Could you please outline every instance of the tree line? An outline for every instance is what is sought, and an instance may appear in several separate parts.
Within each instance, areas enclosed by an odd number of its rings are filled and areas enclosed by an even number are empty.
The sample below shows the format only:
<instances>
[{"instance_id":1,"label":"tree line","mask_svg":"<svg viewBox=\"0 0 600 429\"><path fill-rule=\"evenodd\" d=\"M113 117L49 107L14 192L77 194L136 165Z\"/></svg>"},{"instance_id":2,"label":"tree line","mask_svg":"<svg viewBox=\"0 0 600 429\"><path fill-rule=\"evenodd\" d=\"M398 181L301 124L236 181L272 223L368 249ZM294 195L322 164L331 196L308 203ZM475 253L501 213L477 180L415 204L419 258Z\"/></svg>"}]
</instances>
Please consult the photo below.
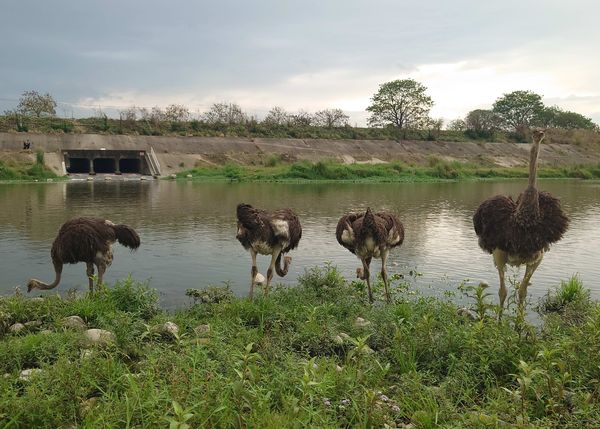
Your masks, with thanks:
<instances>
[{"instance_id":1,"label":"tree line","mask_svg":"<svg viewBox=\"0 0 600 429\"><path fill-rule=\"evenodd\" d=\"M221 102L214 104L198 118L193 118L189 108L181 104L172 104L162 108L157 106L150 108L133 106L119 111L120 129L131 127L138 123L159 127L165 123L170 124L170 131L185 130L188 123L194 131L203 127L260 126L270 128L295 128L318 127L330 129L349 128L349 116L340 108L330 108L311 113L306 111L290 112L279 106L272 107L262 120L247 114L237 103ZM463 133L470 139L494 139L496 132L512 133L517 140L523 138L529 128L535 126L568 129L598 130L598 126L590 118L575 112L564 110L557 106L545 106L540 95L530 91L520 90L504 94L495 101L490 109L474 109L464 117L450 121L447 125L448 130ZM372 97L366 110L369 114L368 127L399 131L398 137L407 138L407 131L427 130L427 138L436 138L443 126L443 119L433 119L429 113L435 102L427 93L427 89L423 84L412 79L402 79L383 83ZM5 117L13 117L17 130L22 132L22 116L39 118L56 116L57 103L49 93L44 94L31 90L23 93L15 110L5 111ZM98 115L109 128L109 118L100 111Z\"/></svg>"}]
</instances>

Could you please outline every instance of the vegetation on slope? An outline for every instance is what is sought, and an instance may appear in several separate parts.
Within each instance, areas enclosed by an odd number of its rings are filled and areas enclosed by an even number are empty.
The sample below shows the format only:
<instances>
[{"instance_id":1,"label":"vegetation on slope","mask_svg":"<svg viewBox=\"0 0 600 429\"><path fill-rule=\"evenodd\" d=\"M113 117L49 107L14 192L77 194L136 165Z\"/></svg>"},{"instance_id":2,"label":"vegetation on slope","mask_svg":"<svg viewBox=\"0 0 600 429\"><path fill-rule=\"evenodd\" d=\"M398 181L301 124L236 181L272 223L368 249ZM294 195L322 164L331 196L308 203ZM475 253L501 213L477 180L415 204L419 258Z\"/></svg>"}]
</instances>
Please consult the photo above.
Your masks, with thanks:
<instances>
[{"instance_id":1,"label":"vegetation on slope","mask_svg":"<svg viewBox=\"0 0 600 429\"><path fill-rule=\"evenodd\" d=\"M57 176L50 170L44 166L44 152L37 152L35 162L31 163L9 162L0 161L0 180L45 180L49 178L56 178Z\"/></svg>"},{"instance_id":2,"label":"vegetation on slope","mask_svg":"<svg viewBox=\"0 0 600 429\"><path fill-rule=\"evenodd\" d=\"M235 164L212 167L201 167L181 172L176 175L180 178L189 177L208 180L255 181L305 181L316 180L325 181L332 180L388 182L466 179L487 178L528 178L528 170L524 167L507 167L485 166L455 161L446 161L434 156L430 157L427 165L410 165L400 162L376 164L343 164L334 162L322 161L316 163L306 162L282 163L279 157L271 156L260 166L242 166ZM600 178L600 165L587 166L543 167L538 170L538 178L571 178L594 179Z\"/></svg>"},{"instance_id":3,"label":"vegetation on slope","mask_svg":"<svg viewBox=\"0 0 600 429\"><path fill-rule=\"evenodd\" d=\"M363 427L468 428L570 428L593 427L600 421L599 368L596 360L600 352L600 306L588 300L578 307L579 318L568 317L565 311L544 316L542 325L536 328L509 317L496 322L484 287L462 287L466 294L476 296L475 312L483 318L472 320L444 299L426 298L406 293L405 287L398 287L394 305L367 306L362 282L347 283L333 267L309 269L296 287L276 290L267 298L259 298L252 302L225 294L207 294L220 299L198 299L196 304L171 314L159 309L155 292L130 280L102 289L95 297L47 297L40 301L13 296L0 299L0 375L0 421L4 427L167 427ZM90 327L108 329L116 334L116 342L103 347L85 346L81 332L60 327L62 318L79 314ZM180 328L176 335L160 334L154 327L168 321L175 322ZM8 333L9 324L36 320L42 322L18 333ZM19 379L20 370L40 368L27 379ZM191 296L202 297L206 294L190 292Z\"/></svg>"}]
</instances>

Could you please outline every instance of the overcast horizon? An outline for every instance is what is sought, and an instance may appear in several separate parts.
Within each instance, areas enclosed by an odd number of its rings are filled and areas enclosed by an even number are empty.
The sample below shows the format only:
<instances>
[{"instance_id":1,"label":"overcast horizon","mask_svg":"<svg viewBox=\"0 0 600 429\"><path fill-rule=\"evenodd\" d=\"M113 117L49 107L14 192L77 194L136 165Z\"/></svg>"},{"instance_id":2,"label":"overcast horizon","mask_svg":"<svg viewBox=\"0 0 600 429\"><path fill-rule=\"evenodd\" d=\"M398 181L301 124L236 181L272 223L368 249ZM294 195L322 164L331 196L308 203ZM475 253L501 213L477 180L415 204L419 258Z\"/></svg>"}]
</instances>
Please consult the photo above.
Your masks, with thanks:
<instances>
[{"instance_id":1,"label":"overcast horizon","mask_svg":"<svg viewBox=\"0 0 600 429\"><path fill-rule=\"evenodd\" d=\"M435 103L430 116L451 121L477 108L490 108L498 96L516 90L529 90L542 95L544 103L580 113L600 124L600 82L595 73L600 67L598 53L600 4L589 0L575 0L567 3L557 0L485 2L472 0L411 2L384 0L362 1L270 1L238 2L227 0L218 2L100 1L59 0L51 2L22 0L5 2L0 36L5 41L0 69L0 111L15 108L23 91L49 92L59 104L58 116L91 116L99 105L108 115L131 106L149 107L183 103L195 116L207 110L212 103L224 101L238 103L247 113L261 118L272 106L281 106L290 112L340 108L350 115L350 123L365 126L367 114L365 110L379 85L390 80L412 78L424 84Z\"/></svg>"}]
</instances>

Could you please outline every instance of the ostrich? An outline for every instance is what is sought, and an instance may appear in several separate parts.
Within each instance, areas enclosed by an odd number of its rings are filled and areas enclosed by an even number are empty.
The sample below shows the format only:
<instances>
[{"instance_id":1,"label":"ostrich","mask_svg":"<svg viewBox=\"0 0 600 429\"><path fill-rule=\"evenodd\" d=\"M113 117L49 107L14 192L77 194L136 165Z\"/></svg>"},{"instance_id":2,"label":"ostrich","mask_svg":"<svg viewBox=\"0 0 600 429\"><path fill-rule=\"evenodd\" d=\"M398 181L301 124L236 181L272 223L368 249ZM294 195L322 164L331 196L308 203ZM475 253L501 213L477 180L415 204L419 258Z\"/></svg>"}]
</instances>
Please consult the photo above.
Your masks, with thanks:
<instances>
[{"instance_id":1,"label":"ostrich","mask_svg":"<svg viewBox=\"0 0 600 429\"><path fill-rule=\"evenodd\" d=\"M87 265L86 273L89 283L89 290L93 294L93 287L94 263L98 269L97 288L102 282L103 276L108 266L112 263L113 257L111 246L115 241L133 250L137 249L140 244L140 239L137 233L127 225L116 225L109 220L82 217L69 220L62 225L52 245L51 256L56 276L53 283L47 284L34 278L28 281L28 293L33 289L53 289L59 284L64 263L72 264L84 261Z\"/></svg>"},{"instance_id":2,"label":"ostrich","mask_svg":"<svg viewBox=\"0 0 600 429\"><path fill-rule=\"evenodd\" d=\"M492 254L494 262L499 274L500 284L499 294L500 308L499 317L501 317L507 293L505 282L506 263L515 266L526 265L524 277L518 288L519 309L523 308L527 294L527 288L533 274L541 262L544 254L552 243L559 241L567 229L569 220L561 208L560 201L546 192L541 192L536 189L537 169L537 161L541 143L544 138L544 130L534 130L529 165L529 183L524 192L520 194L515 203L512 198L499 195L489 198L480 205L473 217L474 228L479 240L479 246L485 251Z\"/></svg>"},{"instance_id":3,"label":"ostrich","mask_svg":"<svg viewBox=\"0 0 600 429\"><path fill-rule=\"evenodd\" d=\"M396 215L386 212L373 213L369 207L365 213L350 213L340 218L336 230L336 237L338 242L357 256L362 261L363 267L357 269L357 277L367 282L369 299L372 304L373 298L371 287L369 266L372 258L381 258L382 262L381 273L385 288L386 300L391 302L386 264L390 249L401 245L404 240L404 227Z\"/></svg>"},{"instance_id":4,"label":"ostrich","mask_svg":"<svg viewBox=\"0 0 600 429\"><path fill-rule=\"evenodd\" d=\"M246 250L250 251L252 259L250 299L253 298L254 289L258 272L256 264L257 254L271 255L271 262L267 271L267 280L264 292L267 296L273 275L273 269L281 278L287 274L291 260L291 256L284 256L284 266L281 268L281 256L297 247L302 234L302 229L298 217L291 209L285 208L271 212L255 208L248 204L238 204L237 209L237 232L236 237Z\"/></svg>"}]
</instances>

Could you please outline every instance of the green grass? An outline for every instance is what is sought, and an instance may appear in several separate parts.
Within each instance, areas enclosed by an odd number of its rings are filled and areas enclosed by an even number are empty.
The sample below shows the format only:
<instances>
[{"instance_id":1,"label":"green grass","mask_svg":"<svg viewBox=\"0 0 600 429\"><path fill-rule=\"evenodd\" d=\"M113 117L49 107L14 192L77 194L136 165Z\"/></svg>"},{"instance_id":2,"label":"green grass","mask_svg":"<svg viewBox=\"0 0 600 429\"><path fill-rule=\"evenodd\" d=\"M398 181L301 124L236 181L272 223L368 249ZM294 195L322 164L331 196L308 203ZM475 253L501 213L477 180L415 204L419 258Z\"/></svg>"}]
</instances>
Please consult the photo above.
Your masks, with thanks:
<instances>
[{"instance_id":1,"label":"green grass","mask_svg":"<svg viewBox=\"0 0 600 429\"><path fill-rule=\"evenodd\" d=\"M277 288L266 298L259 297L252 302L213 291L186 308L170 313L159 309L154 291L129 279L104 289L94 297L69 295L62 299L51 295L39 302L16 296L0 298L0 426L13 428L104 427L273 427L401 427L410 423L416 428L572 428L595 427L600 418L600 369L597 358L600 354L600 306L588 300L581 323L573 323L556 314L543 320L539 328L516 322L510 315L498 324L490 307L477 303L483 318L475 323L457 314L457 307L449 301L407 293L405 284L396 285L395 304L367 306L363 282L348 283L332 266L309 269L294 288ZM62 317L79 314L90 327L108 329L116 334L116 344L84 354L82 333L59 327ZM157 334L153 327L170 319L181 329L175 338ZM9 324L39 319L43 325L17 334L7 333ZM28 381L18 380L19 371L29 368L42 369ZM381 299L380 283L375 290ZM356 324L357 316L367 321Z\"/></svg>"},{"instance_id":2,"label":"green grass","mask_svg":"<svg viewBox=\"0 0 600 429\"><path fill-rule=\"evenodd\" d=\"M410 165L400 162L380 164L343 164L330 161L285 163L270 158L261 166L243 166L232 164L216 167L203 167L183 171L177 174L177 178L185 178L191 174L193 179L210 180L248 181L341 181L386 182L451 180L515 178L528 178L528 170L523 167L515 167L511 168L479 165L454 161L450 162L431 156L426 165ZM596 179L600 178L600 165L553 168L539 168L538 175L542 178L565 178Z\"/></svg>"},{"instance_id":3,"label":"green grass","mask_svg":"<svg viewBox=\"0 0 600 429\"><path fill-rule=\"evenodd\" d=\"M0 160L0 181L27 181L53 179L58 177L53 172L44 166L44 152L36 152L36 159L34 163L27 164L9 165Z\"/></svg>"}]
</instances>

